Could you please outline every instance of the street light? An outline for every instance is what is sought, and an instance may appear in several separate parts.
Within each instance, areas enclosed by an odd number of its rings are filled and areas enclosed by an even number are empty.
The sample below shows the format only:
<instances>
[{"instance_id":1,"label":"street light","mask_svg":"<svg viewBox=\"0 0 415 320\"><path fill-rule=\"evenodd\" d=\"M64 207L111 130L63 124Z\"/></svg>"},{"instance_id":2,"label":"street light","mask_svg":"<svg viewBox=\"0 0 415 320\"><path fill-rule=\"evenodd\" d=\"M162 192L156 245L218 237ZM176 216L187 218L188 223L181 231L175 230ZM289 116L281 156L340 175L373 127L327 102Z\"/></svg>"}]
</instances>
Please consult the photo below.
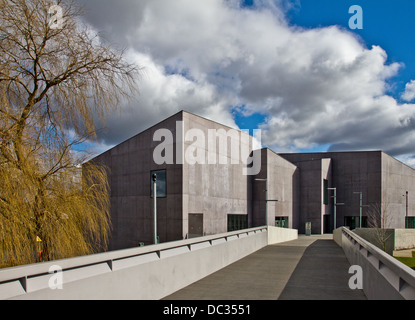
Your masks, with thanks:
<instances>
[{"instance_id":1,"label":"street light","mask_svg":"<svg viewBox=\"0 0 415 320\"><path fill-rule=\"evenodd\" d=\"M408 191L406 191L406 213L405 224L405 228L407 227L408 215ZM403 196L405 196L404 194Z\"/></svg>"},{"instance_id":2,"label":"street light","mask_svg":"<svg viewBox=\"0 0 415 320\"><path fill-rule=\"evenodd\" d=\"M363 227L362 226L362 192L352 192L355 194L360 194L360 198L359 211L359 228Z\"/></svg>"},{"instance_id":3,"label":"street light","mask_svg":"<svg viewBox=\"0 0 415 320\"><path fill-rule=\"evenodd\" d=\"M365 207L370 207L367 205L363 205L362 202L362 192L352 192L355 194L360 194L360 203L359 208L360 206L359 215L359 228L362 228L362 208Z\"/></svg>"},{"instance_id":4,"label":"street light","mask_svg":"<svg viewBox=\"0 0 415 320\"><path fill-rule=\"evenodd\" d=\"M259 179L253 179L256 181L261 181L265 182L265 225L268 225L268 216L267 207L267 203L271 201L272 202L278 202L278 200L268 200L268 195L267 197L268 189L268 180L266 179L261 179L257 178Z\"/></svg>"},{"instance_id":5,"label":"street light","mask_svg":"<svg viewBox=\"0 0 415 320\"><path fill-rule=\"evenodd\" d=\"M153 198L154 216L154 244L157 244L157 181L157 174L154 173L152 176L153 184Z\"/></svg>"},{"instance_id":6,"label":"street light","mask_svg":"<svg viewBox=\"0 0 415 320\"><path fill-rule=\"evenodd\" d=\"M336 229L336 209L337 205L344 205L344 203L337 203L336 196L336 188L327 188L327 190L334 190L334 198L333 196L334 200L334 229Z\"/></svg>"}]
</instances>

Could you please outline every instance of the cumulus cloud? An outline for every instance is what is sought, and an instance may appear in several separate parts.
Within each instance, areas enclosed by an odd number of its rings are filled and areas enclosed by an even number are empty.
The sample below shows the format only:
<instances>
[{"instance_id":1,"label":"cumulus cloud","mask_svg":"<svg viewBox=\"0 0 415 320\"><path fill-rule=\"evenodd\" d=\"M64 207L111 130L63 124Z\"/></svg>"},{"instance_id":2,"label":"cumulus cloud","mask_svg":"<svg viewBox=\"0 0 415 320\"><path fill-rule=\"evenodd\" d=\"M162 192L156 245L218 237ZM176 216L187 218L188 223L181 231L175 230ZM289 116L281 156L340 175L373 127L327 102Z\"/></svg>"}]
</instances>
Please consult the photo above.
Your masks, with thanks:
<instances>
[{"instance_id":1,"label":"cumulus cloud","mask_svg":"<svg viewBox=\"0 0 415 320\"><path fill-rule=\"evenodd\" d=\"M233 119L231 114L222 112L230 101L219 95L215 86L205 81L192 81L179 74L166 74L164 67L154 62L148 55L133 51L129 51L128 56L129 60L143 66L140 82L140 95L130 103L123 106L121 112L117 111L109 115L104 126L100 132L100 138L111 145L116 144L125 140L169 116L181 110L192 112L210 119L220 119L220 122L232 127L237 127Z\"/></svg>"},{"instance_id":2,"label":"cumulus cloud","mask_svg":"<svg viewBox=\"0 0 415 320\"><path fill-rule=\"evenodd\" d=\"M312 29L305 29L290 25L285 19L283 1L254 1L255 5L248 9L240 6L240 1L206 0L145 0L137 1L83 0L88 12L86 19L112 41L129 48L129 58L144 67L137 102L124 106L122 115L114 114L109 117L107 134L100 136L109 144L119 142L172 114L183 109L235 127L231 110L239 110L245 114L262 113L266 120L261 126L263 133L262 142L276 150L295 150L321 145L331 145L330 150L361 149L381 149L394 155L408 154L414 151L415 107L411 104L400 104L387 94L387 80L399 73L401 65L397 63L387 64L387 54L379 45L368 48L351 32L336 26ZM409 102L415 98L415 82L410 82L401 98Z\"/></svg>"},{"instance_id":3,"label":"cumulus cloud","mask_svg":"<svg viewBox=\"0 0 415 320\"><path fill-rule=\"evenodd\" d=\"M404 93L402 95L402 99L409 102L414 100L415 98L415 80L411 80L411 82L407 83L405 89Z\"/></svg>"}]
</instances>

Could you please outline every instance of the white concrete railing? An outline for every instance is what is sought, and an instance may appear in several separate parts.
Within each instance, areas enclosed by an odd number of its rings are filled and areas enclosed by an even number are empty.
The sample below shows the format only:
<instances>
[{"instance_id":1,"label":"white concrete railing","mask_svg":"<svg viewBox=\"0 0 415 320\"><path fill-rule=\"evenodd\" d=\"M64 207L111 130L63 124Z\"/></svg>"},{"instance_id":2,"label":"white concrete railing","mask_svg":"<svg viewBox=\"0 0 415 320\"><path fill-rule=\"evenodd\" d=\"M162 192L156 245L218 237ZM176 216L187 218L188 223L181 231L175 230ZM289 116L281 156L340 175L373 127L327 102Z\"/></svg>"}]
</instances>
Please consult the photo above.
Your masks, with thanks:
<instances>
[{"instance_id":1,"label":"white concrete railing","mask_svg":"<svg viewBox=\"0 0 415 320\"><path fill-rule=\"evenodd\" d=\"M298 234L296 230L267 227L260 227L238 231L148 246L103 253L86 256L3 269L0 269L0 299L160 299L232 263L270 244L296 239ZM59 273L53 273L57 266Z\"/></svg>"},{"instance_id":2,"label":"white concrete railing","mask_svg":"<svg viewBox=\"0 0 415 320\"><path fill-rule=\"evenodd\" d=\"M351 265L357 265L362 268L363 284L363 289L368 299L404 299L411 300L415 299L415 271L383 251L346 228L342 227L334 231L334 239L343 249L348 260Z\"/></svg>"}]
</instances>

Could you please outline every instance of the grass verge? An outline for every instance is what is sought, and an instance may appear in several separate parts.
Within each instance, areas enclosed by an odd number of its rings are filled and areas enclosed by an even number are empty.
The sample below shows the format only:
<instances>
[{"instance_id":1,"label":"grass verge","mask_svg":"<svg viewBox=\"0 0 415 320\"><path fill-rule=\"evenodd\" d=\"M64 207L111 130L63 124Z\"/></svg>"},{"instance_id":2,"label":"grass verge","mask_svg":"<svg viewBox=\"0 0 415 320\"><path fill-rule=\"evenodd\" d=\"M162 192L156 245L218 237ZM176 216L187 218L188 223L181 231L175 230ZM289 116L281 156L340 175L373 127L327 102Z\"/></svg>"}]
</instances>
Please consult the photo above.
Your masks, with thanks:
<instances>
[{"instance_id":1,"label":"grass verge","mask_svg":"<svg viewBox=\"0 0 415 320\"><path fill-rule=\"evenodd\" d=\"M395 257L395 259L396 259L413 269L415 270L415 251L412 252L412 257Z\"/></svg>"}]
</instances>

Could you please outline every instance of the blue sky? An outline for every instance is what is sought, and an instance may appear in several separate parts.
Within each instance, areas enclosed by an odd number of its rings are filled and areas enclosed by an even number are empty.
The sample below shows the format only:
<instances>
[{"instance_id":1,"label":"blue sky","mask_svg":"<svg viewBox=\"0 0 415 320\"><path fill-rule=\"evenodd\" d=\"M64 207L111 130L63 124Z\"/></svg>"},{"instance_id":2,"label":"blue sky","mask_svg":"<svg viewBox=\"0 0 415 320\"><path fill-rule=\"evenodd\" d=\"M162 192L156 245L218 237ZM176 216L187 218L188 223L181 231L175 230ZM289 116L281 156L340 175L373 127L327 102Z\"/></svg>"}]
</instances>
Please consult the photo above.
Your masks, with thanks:
<instances>
[{"instance_id":1,"label":"blue sky","mask_svg":"<svg viewBox=\"0 0 415 320\"><path fill-rule=\"evenodd\" d=\"M415 53L415 1L407 0L357 0L352 1L324 0L301 0L296 8L287 13L291 23L309 28L322 27L335 24L343 27L349 29L349 18L354 15L348 13L348 9L353 5L359 5L363 11L363 29L358 29L350 30L360 36L363 42L369 47L373 45L379 45L388 53L388 63L395 62L403 63L406 65L390 83L395 86L391 90L391 94L395 97L399 99L401 95L399 93L403 91L407 82L414 78L415 68L414 51Z\"/></svg>"},{"instance_id":2,"label":"blue sky","mask_svg":"<svg viewBox=\"0 0 415 320\"><path fill-rule=\"evenodd\" d=\"M386 52L388 56L387 63L399 62L402 66L397 75L388 81L389 87L387 93L402 103L401 95L406 84L415 78L415 1L409 0L347 0L286 0L284 5L287 20L292 25L311 29L337 25L344 29L357 35L365 46L369 48L373 45L381 46ZM235 122L241 127L255 129L265 120L266 114L255 114L247 116L234 111ZM363 11L363 29L349 29L349 20L354 14L349 14L349 8L354 5L359 5ZM326 151L330 144L326 144L309 149L302 149L299 151ZM254 0L245 0L243 5L249 8L254 8Z\"/></svg>"},{"instance_id":3,"label":"blue sky","mask_svg":"<svg viewBox=\"0 0 415 320\"><path fill-rule=\"evenodd\" d=\"M142 74L139 80L140 94L135 101L121 106L122 112L109 115L97 142L90 142L94 153L99 153L125 140L180 110L185 110L233 127L262 130L262 144L278 152L369 150L382 150L415 167L415 62L412 57L415 50L415 1L407 0L225 0L125 0L115 2L111 0L77 0L85 6L87 12L85 20L110 42L126 48L126 58L142 67ZM363 29L350 30L349 19L355 14L348 11L353 4L362 7Z\"/></svg>"}]
</instances>

